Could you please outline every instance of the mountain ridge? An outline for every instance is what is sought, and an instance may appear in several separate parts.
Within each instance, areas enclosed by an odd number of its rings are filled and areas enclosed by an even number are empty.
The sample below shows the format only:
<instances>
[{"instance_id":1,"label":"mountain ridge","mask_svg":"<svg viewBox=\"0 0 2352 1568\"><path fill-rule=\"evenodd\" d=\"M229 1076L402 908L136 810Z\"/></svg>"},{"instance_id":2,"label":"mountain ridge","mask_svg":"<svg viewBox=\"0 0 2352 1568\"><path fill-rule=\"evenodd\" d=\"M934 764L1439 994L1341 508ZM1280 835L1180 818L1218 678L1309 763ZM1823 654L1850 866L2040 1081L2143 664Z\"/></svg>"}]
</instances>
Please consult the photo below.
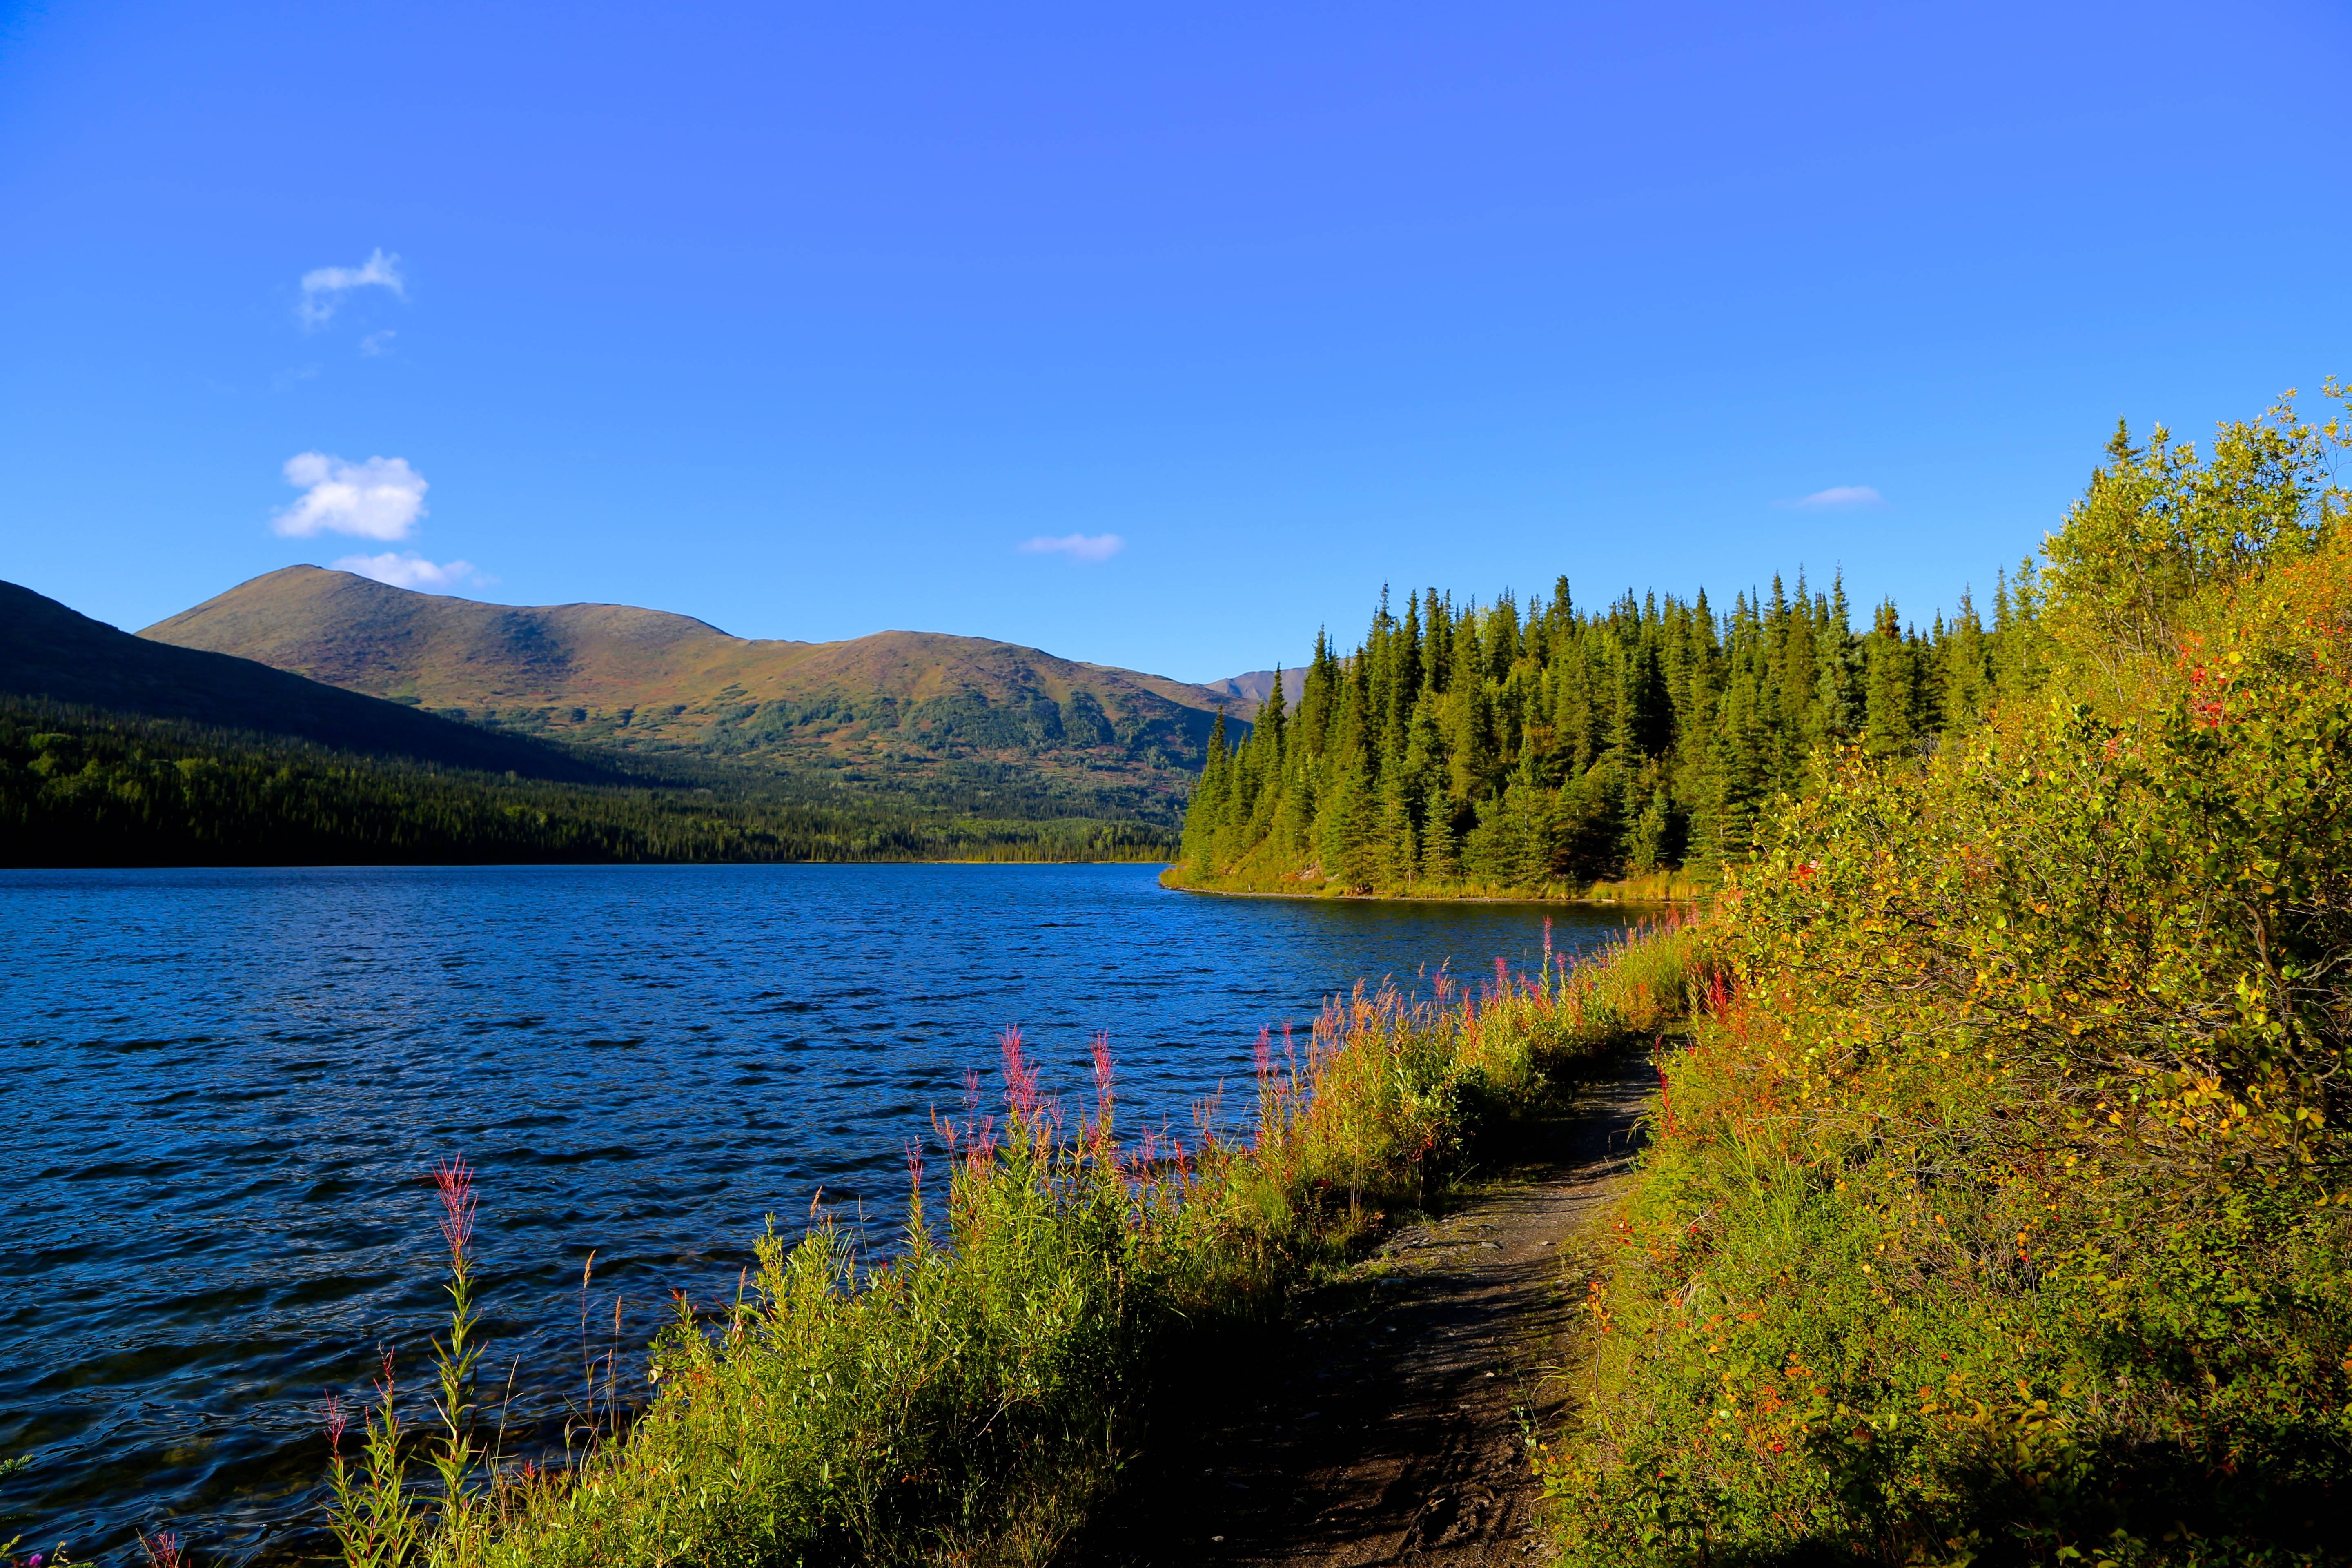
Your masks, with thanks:
<instances>
[{"instance_id":1,"label":"mountain ridge","mask_svg":"<svg viewBox=\"0 0 2352 1568\"><path fill-rule=\"evenodd\" d=\"M530 738L490 732L223 652L184 647L141 637L96 620L21 584L0 582L0 694L299 741L340 750L469 770L566 782L602 782L614 777L609 769Z\"/></svg>"},{"instance_id":2,"label":"mountain ridge","mask_svg":"<svg viewBox=\"0 0 2352 1568\"><path fill-rule=\"evenodd\" d=\"M1258 708L1272 692L1277 673L1281 678L1286 706L1295 709L1303 695L1307 668L1302 665L1279 670L1270 669L1254 670L1202 684L1213 694L1231 699L1234 716L1254 721Z\"/></svg>"},{"instance_id":3,"label":"mountain ridge","mask_svg":"<svg viewBox=\"0 0 2352 1568\"><path fill-rule=\"evenodd\" d=\"M1243 700L1195 685L982 637L893 630L834 643L738 637L692 616L619 605L503 605L398 588L351 574L298 565L253 578L139 633L156 643L238 656L351 690L500 729L592 746L692 752L768 773L823 773L846 786L875 788L936 777L960 764L998 764L1050 776L1076 798L1164 816L1176 809L1206 756L1206 739L1220 707L1240 719Z\"/></svg>"}]
</instances>

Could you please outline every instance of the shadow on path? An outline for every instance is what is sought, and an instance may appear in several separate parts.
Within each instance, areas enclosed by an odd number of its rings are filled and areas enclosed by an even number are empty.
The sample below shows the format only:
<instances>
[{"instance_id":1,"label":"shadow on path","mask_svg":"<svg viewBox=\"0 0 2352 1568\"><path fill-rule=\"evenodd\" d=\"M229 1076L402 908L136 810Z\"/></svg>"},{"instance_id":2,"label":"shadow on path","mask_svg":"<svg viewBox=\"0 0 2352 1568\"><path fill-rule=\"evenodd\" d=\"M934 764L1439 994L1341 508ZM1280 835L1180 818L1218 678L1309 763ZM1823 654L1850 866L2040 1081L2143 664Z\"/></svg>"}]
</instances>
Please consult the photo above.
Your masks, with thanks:
<instances>
[{"instance_id":1,"label":"shadow on path","mask_svg":"<svg viewBox=\"0 0 2352 1568\"><path fill-rule=\"evenodd\" d=\"M1533 1526L1539 1489L1528 1465L1528 1431L1556 1427L1563 1401L1543 1374L1564 1362L1572 1306L1561 1290L1560 1258L1627 1170L1643 1103L1657 1081L1648 1049L1634 1048L1582 1094L1573 1110L1525 1140L1535 1156L1498 1173L1444 1219L1399 1232L1349 1277L1312 1297L1298 1325L1271 1345L1255 1375L1236 1365L1237 1403L1218 1412L1204 1431L1129 1479L1101 1526L1065 1557L1083 1568L1172 1568L1176 1564L1318 1565L1524 1563L1546 1554Z\"/></svg>"}]
</instances>

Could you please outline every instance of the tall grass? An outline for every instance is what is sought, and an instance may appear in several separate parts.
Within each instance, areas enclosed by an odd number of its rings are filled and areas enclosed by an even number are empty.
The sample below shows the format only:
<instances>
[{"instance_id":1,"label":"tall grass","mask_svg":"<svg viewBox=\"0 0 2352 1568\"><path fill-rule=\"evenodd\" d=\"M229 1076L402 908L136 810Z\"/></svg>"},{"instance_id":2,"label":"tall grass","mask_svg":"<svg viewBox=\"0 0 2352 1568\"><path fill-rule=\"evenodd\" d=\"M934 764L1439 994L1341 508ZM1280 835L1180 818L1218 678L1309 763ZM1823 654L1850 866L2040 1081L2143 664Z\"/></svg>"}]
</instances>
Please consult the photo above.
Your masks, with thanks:
<instances>
[{"instance_id":1,"label":"tall grass","mask_svg":"<svg viewBox=\"0 0 2352 1568\"><path fill-rule=\"evenodd\" d=\"M1358 1247L1393 1215L1427 1205L1474 1159L1483 1135L1554 1098L1578 1064L1681 1013L1706 984L1710 963L1699 931L1680 917L1588 961L1462 981L1442 973L1425 997L1368 986L1328 1005L1305 1037L1260 1036L1254 1116L1245 1134L1228 1136L1207 1110L1189 1131L1122 1129L1109 1037L1098 1035L1084 1104L1049 1097L1017 1028L1002 1037L1002 1110L937 1121L943 1211L935 1221L929 1163L910 1150L913 1194L898 1248L879 1257L828 1219L794 1242L771 1232L759 1241L756 1289L713 1316L682 1300L652 1354L653 1398L627 1430L565 1468L511 1468L473 1447L462 1419L469 1342L459 1331L441 1342L440 1427L429 1442L438 1484L421 1489L407 1478L389 1370L361 1460L336 1468L336 1530L352 1565L1042 1562L1108 1494L1175 1382L1200 1366L1214 1336L1279 1314L1288 1293ZM470 1323L466 1251L450 1209L455 1316Z\"/></svg>"}]
</instances>

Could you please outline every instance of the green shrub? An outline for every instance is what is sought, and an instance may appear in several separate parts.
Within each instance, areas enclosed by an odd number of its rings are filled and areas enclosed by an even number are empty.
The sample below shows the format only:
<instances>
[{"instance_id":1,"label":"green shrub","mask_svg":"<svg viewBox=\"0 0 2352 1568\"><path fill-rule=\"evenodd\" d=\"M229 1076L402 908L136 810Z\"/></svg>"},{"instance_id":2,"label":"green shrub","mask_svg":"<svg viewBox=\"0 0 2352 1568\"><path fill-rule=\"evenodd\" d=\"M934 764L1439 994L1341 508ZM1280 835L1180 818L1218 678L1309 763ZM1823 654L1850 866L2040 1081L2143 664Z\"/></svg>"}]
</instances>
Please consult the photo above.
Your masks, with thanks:
<instances>
[{"instance_id":1,"label":"green shrub","mask_svg":"<svg viewBox=\"0 0 2352 1568\"><path fill-rule=\"evenodd\" d=\"M2347 1184L2347 1051L2352 1032L2352 548L2325 464L2339 437L2282 416L2227 431L2209 463L2170 450L2160 467L2126 444L2053 546L2051 687L1927 762L1825 757L1817 790L1780 808L1759 862L1731 879L1714 923L1734 975L1667 1069L1655 1142L1593 1298L1592 1391L1548 1464L1570 1562L2315 1562L2352 1549L2352 1198Z\"/></svg>"}]
</instances>

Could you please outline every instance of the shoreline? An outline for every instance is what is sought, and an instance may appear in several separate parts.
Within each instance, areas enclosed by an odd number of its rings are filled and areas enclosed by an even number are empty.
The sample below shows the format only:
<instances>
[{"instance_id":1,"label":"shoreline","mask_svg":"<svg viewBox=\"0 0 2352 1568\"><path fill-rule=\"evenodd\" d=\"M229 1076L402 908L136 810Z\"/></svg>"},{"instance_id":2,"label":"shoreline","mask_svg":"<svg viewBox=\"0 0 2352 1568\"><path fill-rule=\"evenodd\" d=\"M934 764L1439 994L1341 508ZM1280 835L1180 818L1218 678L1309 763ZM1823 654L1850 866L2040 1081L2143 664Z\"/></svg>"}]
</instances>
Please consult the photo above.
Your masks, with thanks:
<instances>
[{"instance_id":1,"label":"shoreline","mask_svg":"<svg viewBox=\"0 0 2352 1568\"><path fill-rule=\"evenodd\" d=\"M1532 894L1517 896L1373 893L1302 893L1200 888L1179 884L1163 884L1169 890L1202 896L1355 903L1466 903L1556 905L1666 905L1697 903L1698 897L1664 895L1613 898L1561 895L1549 896Z\"/></svg>"},{"instance_id":2,"label":"shoreline","mask_svg":"<svg viewBox=\"0 0 2352 1568\"><path fill-rule=\"evenodd\" d=\"M714 868L831 866L1166 866L1173 862L1150 859L947 858L892 858L863 859L608 859L490 861L459 860L305 861L152 861L136 863L56 864L42 862L0 863L0 871L240 870L334 869L488 869Z\"/></svg>"},{"instance_id":3,"label":"shoreline","mask_svg":"<svg viewBox=\"0 0 2352 1568\"><path fill-rule=\"evenodd\" d=\"M1549 895L1538 893L1508 895L1428 892L1409 893L1389 892L1353 893L1334 891L1297 892L1200 887L1181 881L1168 881L1164 872L1160 885L1168 890L1213 897L1343 902L1534 904L1538 905L1694 905L1703 901L1703 895L1695 891L1596 896L1591 893Z\"/></svg>"}]
</instances>

